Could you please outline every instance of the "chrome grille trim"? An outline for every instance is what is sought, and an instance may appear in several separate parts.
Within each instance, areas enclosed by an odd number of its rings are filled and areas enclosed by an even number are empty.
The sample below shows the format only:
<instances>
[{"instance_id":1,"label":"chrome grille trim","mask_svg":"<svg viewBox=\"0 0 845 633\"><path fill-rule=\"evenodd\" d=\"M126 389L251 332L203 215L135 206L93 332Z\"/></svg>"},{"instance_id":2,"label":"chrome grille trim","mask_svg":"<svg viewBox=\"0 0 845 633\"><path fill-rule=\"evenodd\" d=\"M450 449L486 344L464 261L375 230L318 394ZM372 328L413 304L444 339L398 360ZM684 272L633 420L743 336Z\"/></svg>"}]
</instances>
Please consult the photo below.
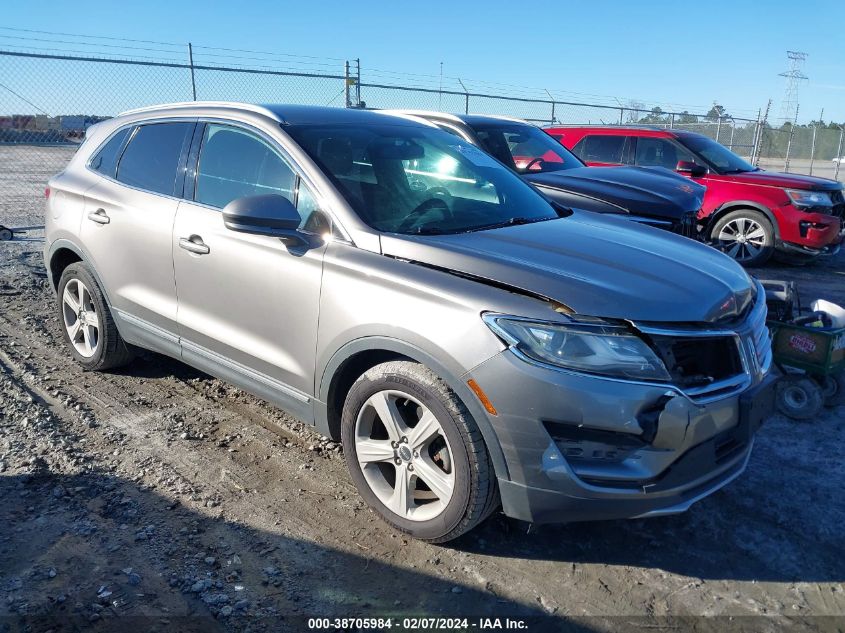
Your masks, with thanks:
<instances>
[{"instance_id":1,"label":"chrome grille trim","mask_svg":"<svg viewBox=\"0 0 845 633\"><path fill-rule=\"evenodd\" d=\"M697 337L703 338L722 337L729 337L734 340L743 371L731 377L700 387L682 389L675 386L684 395L697 404L704 404L740 393L767 374L771 368L772 361L771 336L766 323L767 311L765 291L760 283L755 281L757 292L755 303L742 322L732 329L712 328L693 329L664 326L659 327L633 324L639 331L648 334L682 338Z\"/></svg>"}]
</instances>

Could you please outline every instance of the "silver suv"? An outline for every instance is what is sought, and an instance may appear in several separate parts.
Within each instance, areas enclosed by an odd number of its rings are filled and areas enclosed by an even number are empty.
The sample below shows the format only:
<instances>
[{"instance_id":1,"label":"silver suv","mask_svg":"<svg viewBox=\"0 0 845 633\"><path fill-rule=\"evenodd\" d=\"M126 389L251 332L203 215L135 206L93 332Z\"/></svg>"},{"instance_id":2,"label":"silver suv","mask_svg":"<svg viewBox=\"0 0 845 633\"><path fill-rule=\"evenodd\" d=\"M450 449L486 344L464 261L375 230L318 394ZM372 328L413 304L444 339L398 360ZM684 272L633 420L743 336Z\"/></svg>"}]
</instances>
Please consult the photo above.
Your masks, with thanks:
<instances>
[{"instance_id":1,"label":"silver suv","mask_svg":"<svg viewBox=\"0 0 845 633\"><path fill-rule=\"evenodd\" d=\"M103 370L127 364L137 347L164 353L251 391L342 442L352 479L369 505L391 525L420 539L443 543L473 527L501 505L506 515L537 523L662 515L679 512L738 476L746 468L756 430L771 405L770 349L764 292L732 259L699 243L615 218L556 206L491 157L457 137L411 117L357 110L202 102L161 106L129 112L93 127L68 167L49 181L45 258L70 353L85 370Z\"/></svg>"}]
</instances>

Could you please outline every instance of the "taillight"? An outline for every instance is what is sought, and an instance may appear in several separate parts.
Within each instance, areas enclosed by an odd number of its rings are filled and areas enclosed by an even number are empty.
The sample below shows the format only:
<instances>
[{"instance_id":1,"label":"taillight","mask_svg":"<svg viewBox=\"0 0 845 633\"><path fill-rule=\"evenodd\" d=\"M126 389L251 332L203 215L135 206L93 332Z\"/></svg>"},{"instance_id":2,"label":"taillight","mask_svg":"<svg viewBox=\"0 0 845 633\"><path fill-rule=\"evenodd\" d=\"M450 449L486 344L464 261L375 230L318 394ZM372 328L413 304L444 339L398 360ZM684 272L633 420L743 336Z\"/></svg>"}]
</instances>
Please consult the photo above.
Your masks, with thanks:
<instances>
[{"instance_id":1,"label":"taillight","mask_svg":"<svg viewBox=\"0 0 845 633\"><path fill-rule=\"evenodd\" d=\"M51 191L50 186L46 187L44 192L45 198L49 199Z\"/></svg>"}]
</instances>

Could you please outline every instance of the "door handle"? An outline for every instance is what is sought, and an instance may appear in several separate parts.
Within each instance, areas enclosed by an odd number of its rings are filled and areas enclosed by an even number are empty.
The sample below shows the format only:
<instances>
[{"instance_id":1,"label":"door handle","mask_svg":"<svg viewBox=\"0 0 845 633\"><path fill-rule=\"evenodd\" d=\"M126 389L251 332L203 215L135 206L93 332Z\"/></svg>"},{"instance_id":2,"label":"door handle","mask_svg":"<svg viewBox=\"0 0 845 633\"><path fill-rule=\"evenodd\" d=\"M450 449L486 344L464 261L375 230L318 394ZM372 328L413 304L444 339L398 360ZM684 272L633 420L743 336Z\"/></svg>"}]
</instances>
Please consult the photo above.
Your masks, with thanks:
<instances>
[{"instance_id":1,"label":"door handle","mask_svg":"<svg viewBox=\"0 0 845 633\"><path fill-rule=\"evenodd\" d=\"M200 236L196 235L193 235L188 238L179 238L179 247L192 253L202 255L210 253L210 248L205 244Z\"/></svg>"},{"instance_id":2,"label":"door handle","mask_svg":"<svg viewBox=\"0 0 845 633\"><path fill-rule=\"evenodd\" d=\"M88 213L88 219L93 221L99 224L106 224L110 223L110 219L105 210L100 208L95 211Z\"/></svg>"}]
</instances>

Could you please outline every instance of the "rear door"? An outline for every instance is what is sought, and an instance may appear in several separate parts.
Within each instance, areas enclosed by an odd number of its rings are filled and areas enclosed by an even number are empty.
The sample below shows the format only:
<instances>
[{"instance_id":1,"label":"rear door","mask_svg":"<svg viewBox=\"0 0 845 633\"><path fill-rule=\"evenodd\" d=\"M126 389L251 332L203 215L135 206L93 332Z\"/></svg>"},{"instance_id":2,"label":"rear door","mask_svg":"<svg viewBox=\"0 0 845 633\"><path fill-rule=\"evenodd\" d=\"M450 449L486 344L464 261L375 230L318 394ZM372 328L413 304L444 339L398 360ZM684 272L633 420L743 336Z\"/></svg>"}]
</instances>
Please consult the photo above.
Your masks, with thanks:
<instances>
[{"instance_id":1,"label":"rear door","mask_svg":"<svg viewBox=\"0 0 845 633\"><path fill-rule=\"evenodd\" d=\"M662 167L674 171L679 161L695 162L701 164L690 151L669 138L641 136L635 139L634 158L634 165L648 167Z\"/></svg>"},{"instance_id":2,"label":"rear door","mask_svg":"<svg viewBox=\"0 0 845 633\"><path fill-rule=\"evenodd\" d=\"M80 233L90 259L104 285L116 318L135 327L121 328L129 340L144 336L144 343L162 351L179 351L175 342L176 322L176 297L172 259L172 229L182 185L181 176L195 122L191 121L149 122L119 131L88 166L104 177L85 193L86 205ZM166 335L145 337L152 332Z\"/></svg>"},{"instance_id":3,"label":"rear door","mask_svg":"<svg viewBox=\"0 0 845 633\"><path fill-rule=\"evenodd\" d=\"M319 300L324 246L304 251L287 247L276 238L233 231L224 226L221 209L232 200L245 196L274 193L287 197L297 206L302 217L301 229L317 233L325 232L313 194L293 169L277 143L262 132L238 124L209 122L198 127L190 159L195 173L188 176L184 201L179 206L173 233L173 259L178 297L178 323L184 359L192 364L203 367L249 389L266 388L270 391L259 393L306 419L313 387Z\"/></svg>"},{"instance_id":4,"label":"rear door","mask_svg":"<svg viewBox=\"0 0 845 633\"><path fill-rule=\"evenodd\" d=\"M589 166L617 166L627 163L630 144L630 136L621 134L586 134L571 150Z\"/></svg>"}]
</instances>

